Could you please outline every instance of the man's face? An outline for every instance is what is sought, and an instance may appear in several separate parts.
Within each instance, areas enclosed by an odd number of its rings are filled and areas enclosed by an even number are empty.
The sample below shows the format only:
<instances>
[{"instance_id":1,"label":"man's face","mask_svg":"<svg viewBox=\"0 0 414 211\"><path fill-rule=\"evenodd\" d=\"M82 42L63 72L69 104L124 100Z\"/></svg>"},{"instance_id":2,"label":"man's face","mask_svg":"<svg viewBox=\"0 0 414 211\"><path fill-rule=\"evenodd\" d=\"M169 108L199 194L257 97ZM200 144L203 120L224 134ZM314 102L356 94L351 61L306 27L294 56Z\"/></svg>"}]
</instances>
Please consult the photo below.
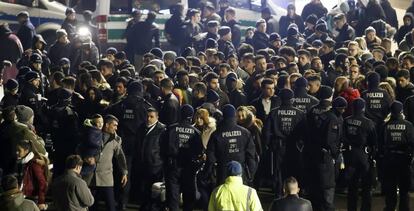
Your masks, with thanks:
<instances>
[{"instance_id":1,"label":"man's face","mask_svg":"<svg viewBox=\"0 0 414 211\"><path fill-rule=\"evenodd\" d=\"M70 20L75 20L76 16L75 13L72 13L70 14L66 17Z\"/></svg>"},{"instance_id":2,"label":"man's face","mask_svg":"<svg viewBox=\"0 0 414 211\"><path fill-rule=\"evenodd\" d=\"M210 17L213 13L211 10L205 7L203 10L203 17L205 18L206 17Z\"/></svg>"},{"instance_id":3,"label":"man's face","mask_svg":"<svg viewBox=\"0 0 414 211\"><path fill-rule=\"evenodd\" d=\"M234 17L231 13L227 12L225 12L225 16L224 16L226 21L228 22L229 21L234 19Z\"/></svg>"},{"instance_id":4,"label":"man's face","mask_svg":"<svg viewBox=\"0 0 414 211\"><path fill-rule=\"evenodd\" d=\"M228 62L230 66L233 70L236 70L239 64L238 59L237 59L233 57L232 57L228 59Z\"/></svg>"},{"instance_id":5,"label":"man's face","mask_svg":"<svg viewBox=\"0 0 414 211\"><path fill-rule=\"evenodd\" d=\"M113 62L115 59L114 55L112 54L107 54L106 58L111 61Z\"/></svg>"},{"instance_id":6,"label":"man's face","mask_svg":"<svg viewBox=\"0 0 414 211\"><path fill-rule=\"evenodd\" d=\"M323 55L330 53L333 49L334 48L330 48L328 45L324 44L323 44L320 50L322 56Z\"/></svg>"},{"instance_id":7,"label":"man's face","mask_svg":"<svg viewBox=\"0 0 414 211\"><path fill-rule=\"evenodd\" d=\"M122 96L126 94L126 89L123 83L119 82L117 82L116 85L116 89L115 89L117 94L120 96Z\"/></svg>"},{"instance_id":8,"label":"man's face","mask_svg":"<svg viewBox=\"0 0 414 211\"><path fill-rule=\"evenodd\" d=\"M306 55L302 54L298 56L300 66L302 66L302 67L308 64L309 64L310 60L309 62L309 57Z\"/></svg>"},{"instance_id":9,"label":"man's face","mask_svg":"<svg viewBox=\"0 0 414 211\"><path fill-rule=\"evenodd\" d=\"M370 42L374 41L376 36L376 33L371 31L372 32L368 32L366 36L367 40Z\"/></svg>"},{"instance_id":10,"label":"man's face","mask_svg":"<svg viewBox=\"0 0 414 211\"><path fill-rule=\"evenodd\" d=\"M320 81L309 81L308 86L309 84L309 93L312 94L316 94L318 92L321 85Z\"/></svg>"},{"instance_id":11,"label":"man's face","mask_svg":"<svg viewBox=\"0 0 414 211\"><path fill-rule=\"evenodd\" d=\"M266 23L262 23L258 25L257 30L258 31L264 33L266 32L267 27Z\"/></svg>"},{"instance_id":12,"label":"man's face","mask_svg":"<svg viewBox=\"0 0 414 211\"><path fill-rule=\"evenodd\" d=\"M218 90L219 86L219 80L215 78L211 80L209 84L209 87L214 90Z\"/></svg>"},{"instance_id":13,"label":"man's face","mask_svg":"<svg viewBox=\"0 0 414 211\"><path fill-rule=\"evenodd\" d=\"M253 70L255 66L255 62L254 64L253 60L249 59L244 59L243 61L243 65L246 70Z\"/></svg>"},{"instance_id":14,"label":"man's face","mask_svg":"<svg viewBox=\"0 0 414 211\"><path fill-rule=\"evenodd\" d=\"M164 59L164 63L166 67L170 67L174 62L173 60L169 59Z\"/></svg>"},{"instance_id":15,"label":"man's face","mask_svg":"<svg viewBox=\"0 0 414 211\"><path fill-rule=\"evenodd\" d=\"M66 44L68 42L68 38L67 35L62 35L58 40L59 43Z\"/></svg>"},{"instance_id":16,"label":"man's face","mask_svg":"<svg viewBox=\"0 0 414 211\"><path fill-rule=\"evenodd\" d=\"M104 128L105 132L109 133L110 134L115 134L117 130L118 122L114 121L109 121L111 122L105 123L105 127Z\"/></svg>"},{"instance_id":17,"label":"man's face","mask_svg":"<svg viewBox=\"0 0 414 211\"><path fill-rule=\"evenodd\" d=\"M409 83L410 82L409 79L407 79L403 77L399 77L398 80L398 85L399 83L400 87L405 88Z\"/></svg>"},{"instance_id":18,"label":"man's face","mask_svg":"<svg viewBox=\"0 0 414 211\"><path fill-rule=\"evenodd\" d=\"M33 66L35 70L40 71L42 68L42 63L33 63Z\"/></svg>"},{"instance_id":19,"label":"man's face","mask_svg":"<svg viewBox=\"0 0 414 211\"><path fill-rule=\"evenodd\" d=\"M200 13L196 13L192 18L195 23L200 23L201 17Z\"/></svg>"},{"instance_id":20,"label":"man's face","mask_svg":"<svg viewBox=\"0 0 414 211\"><path fill-rule=\"evenodd\" d=\"M267 67L267 63L265 58L263 58L256 61L256 69L260 71L266 71Z\"/></svg>"},{"instance_id":21,"label":"man's face","mask_svg":"<svg viewBox=\"0 0 414 211\"><path fill-rule=\"evenodd\" d=\"M322 61L319 59L317 59L313 61L312 65L312 69L313 69L318 72L322 71L324 69Z\"/></svg>"},{"instance_id":22,"label":"man's face","mask_svg":"<svg viewBox=\"0 0 414 211\"><path fill-rule=\"evenodd\" d=\"M217 34L218 32L218 28L219 30L218 26L213 26L215 27L208 27L208 32L212 33L213 34Z\"/></svg>"},{"instance_id":23,"label":"man's face","mask_svg":"<svg viewBox=\"0 0 414 211\"><path fill-rule=\"evenodd\" d=\"M375 51L371 54L373 54L373 57L375 61L382 61L383 59L383 54L377 51Z\"/></svg>"},{"instance_id":24,"label":"man's face","mask_svg":"<svg viewBox=\"0 0 414 211\"><path fill-rule=\"evenodd\" d=\"M402 68L405 69L410 70L414 65L414 64L411 63L409 59L404 59L402 64Z\"/></svg>"},{"instance_id":25,"label":"man's face","mask_svg":"<svg viewBox=\"0 0 414 211\"><path fill-rule=\"evenodd\" d=\"M293 17L295 14L295 9L293 8L288 8L287 13L288 11L288 16Z\"/></svg>"},{"instance_id":26,"label":"man's face","mask_svg":"<svg viewBox=\"0 0 414 211\"><path fill-rule=\"evenodd\" d=\"M101 74L105 77L111 76L112 74L112 68L107 66L102 66L101 70Z\"/></svg>"},{"instance_id":27,"label":"man's face","mask_svg":"<svg viewBox=\"0 0 414 211\"><path fill-rule=\"evenodd\" d=\"M156 73L158 74L154 74L153 79L155 84L158 86L160 85L160 81L165 78L165 75L161 73Z\"/></svg>"},{"instance_id":28,"label":"man's face","mask_svg":"<svg viewBox=\"0 0 414 211\"><path fill-rule=\"evenodd\" d=\"M228 69L225 67L221 67L219 70L220 79L221 78L226 78L228 73Z\"/></svg>"},{"instance_id":29,"label":"man's face","mask_svg":"<svg viewBox=\"0 0 414 211\"><path fill-rule=\"evenodd\" d=\"M155 112L148 112L147 117L147 126L149 126L155 124L158 120L158 114Z\"/></svg>"},{"instance_id":30,"label":"man's face","mask_svg":"<svg viewBox=\"0 0 414 211\"><path fill-rule=\"evenodd\" d=\"M350 78L352 79L356 79L359 75L359 68L357 66L353 66L350 68L351 76Z\"/></svg>"},{"instance_id":31,"label":"man's face","mask_svg":"<svg viewBox=\"0 0 414 211\"><path fill-rule=\"evenodd\" d=\"M230 31L229 33L223 36L222 39L226 41L231 41L232 35L232 34Z\"/></svg>"},{"instance_id":32,"label":"man's face","mask_svg":"<svg viewBox=\"0 0 414 211\"><path fill-rule=\"evenodd\" d=\"M274 84L266 84L263 88L262 86L263 93L262 93L265 98L271 97L273 96L275 92L275 88Z\"/></svg>"},{"instance_id":33,"label":"man's face","mask_svg":"<svg viewBox=\"0 0 414 211\"><path fill-rule=\"evenodd\" d=\"M22 159L22 158L26 157L26 156L29 152L29 150L25 149L20 146L17 146L16 149L16 155L18 159Z\"/></svg>"},{"instance_id":34,"label":"man's face","mask_svg":"<svg viewBox=\"0 0 414 211\"><path fill-rule=\"evenodd\" d=\"M412 25L411 24L412 22L411 18L409 18L407 17L403 19L405 27L406 26Z\"/></svg>"},{"instance_id":35,"label":"man's face","mask_svg":"<svg viewBox=\"0 0 414 211\"><path fill-rule=\"evenodd\" d=\"M206 64L206 57L202 55L199 55L198 57L200 61L200 65L202 66Z\"/></svg>"},{"instance_id":36,"label":"man's face","mask_svg":"<svg viewBox=\"0 0 414 211\"><path fill-rule=\"evenodd\" d=\"M333 23L335 24L336 28L341 29L342 29L345 24L345 20L341 19L343 20L337 20Z\"/></svg>"},{"instance_id":37,"label":"man's face","mask_svg":"<svg viewBox=\"0 0 414 211\"><path fill-rule=\"evenodd\" d=\"M282 42L280 41L274 41L273 43L272 41L272 46L276 48L280 48L282 46Z\"/></svg>"}]
</instances>

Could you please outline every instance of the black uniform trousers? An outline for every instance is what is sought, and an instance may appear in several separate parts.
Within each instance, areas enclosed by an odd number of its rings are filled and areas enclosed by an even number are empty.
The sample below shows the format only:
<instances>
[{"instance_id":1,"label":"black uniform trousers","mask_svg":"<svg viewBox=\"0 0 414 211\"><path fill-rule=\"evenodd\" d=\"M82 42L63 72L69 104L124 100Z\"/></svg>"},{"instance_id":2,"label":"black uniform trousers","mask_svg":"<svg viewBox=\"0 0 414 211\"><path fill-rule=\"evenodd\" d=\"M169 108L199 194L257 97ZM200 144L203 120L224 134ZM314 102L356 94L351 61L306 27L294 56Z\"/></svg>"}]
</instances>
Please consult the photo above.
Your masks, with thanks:
<instances>
[{"instance_id":1,"label":"black uniform trousers","mask_svg":"<svg viewBox=\"0 0 414 211\"><path fill-rule=\"evenodd\" d=\"M410 168L411 160L408 155L400 154L390 154L384 156L384 172L383 177L384 187L385 197L386 195L385 202L386 206L384 211L394 211L396 207L397 203L397 187L399 190L399 196L400 200L399 205L399 211L406 211L410 210L409 207L409 194L408 194L411 183L411 173Z\"/></svg>"},{"instance_id":2,"label":"black uniform trousers","mask_svg":"<svg viewBox=\"0 0 414 211\"><path fill-rule=\"evenodd\" d=\"M170 167L169 168L166 173L166 185L167 201L168 207L170 211L179 211L180 194L182 191L183 195L183 211L192 211L196 201L195 171L190 167L185 168L179 167L174 168Z\"/></svg>"}]
</instances>

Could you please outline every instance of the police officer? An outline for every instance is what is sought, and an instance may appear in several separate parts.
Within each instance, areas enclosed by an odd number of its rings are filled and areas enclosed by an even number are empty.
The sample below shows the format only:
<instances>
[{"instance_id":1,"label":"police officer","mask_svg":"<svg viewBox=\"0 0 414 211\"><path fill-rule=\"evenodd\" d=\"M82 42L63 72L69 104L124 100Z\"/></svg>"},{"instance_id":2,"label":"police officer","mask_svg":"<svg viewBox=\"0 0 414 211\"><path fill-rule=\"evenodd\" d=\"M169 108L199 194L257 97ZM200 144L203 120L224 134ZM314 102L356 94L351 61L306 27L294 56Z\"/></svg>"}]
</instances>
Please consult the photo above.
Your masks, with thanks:
<instances>
[{"instance_id":1,"label":"police officer","mask_svg":"<svg viewBox=\"0 0 414 211\"><path fill-rule=\"evenodd\" d=\"M348 187L348 211L357 211L359 179L362 181L362 199L361 210L371 211L371 191L372 183L370 173L371 164L375 161L371 160L375 154L377 146L377 137L374 122L365 116L365 101L359 97L352 102L353 114L344 120L344 144L346 150L344 154L345 162L345 168L346 174L350 180Z\"/></svg>"},{"instance_id":2,"label":"police officer","mask_svg":"<svg viewBox=\"0 0 414 211\"><path fill-rule=\"evenodd\" d=\"M50 129L51 137L55 151L54 156L54 161L53 176L55 177L59 176L63 174L65 169L65 159L70 155L74 153L78 143L80 137L79 120L77 113L73 109L70 105L71 101L72 94L69 90L62 88L58 94L58 103L51 107L49 115L50 123Z\"/></svg>"},{"instance_id":3,"label":"police officer","mask_svg":"<svg viewBox=\"0 0 414 211\"><path fill-rule=\"evenodd\" d=\"M293 106L303 111L304 112L306 112L311 108L319 103L319 100L315 97L312 96L308 94L306 89L308 85L308 81L303 77L299 77L295 82L294 91Z\"/></svg>"},{"instance_id":4,"label":"police officer","mask_svg":"<svg viewBox=\"0 0 414 211\"><path fill-rule=\"evenodd\" d=\"M300 177L300 167L302 163L301 158L301 152L303 148L303 141L302 141L306 134L298 130L305 131L306 122L305 117L306 117L305 113L292 105L293 91L289 89L282 89L279 94L281 101L281 106L271 111L265 125L263 130L264 132L265 142L270 149L273 155L271 159L273 159L271 169L273 170L272 175L276 198L282 197L283 180L291 176Z\"/></svg>"},{"instance_id":5,"label":"police officer","mask_svg":"<svg viewBox=\"0 0 414 211\"><path fill-rule=\"evenodd\" d=\"M42 71L42 67L43 59L41 55L37 53L32 53L32 54L29 61L30 65L29 65L31 69L39 74L40 78L40 82L39 91L42 96L45 96L45 94L47 90L49 87L49 82L47 77ZM48 68L47 71L49 71Z\"/></svg>"},{"instance_id":6,"label":"police officer","mask_svg":"<svg viewBox=\"0 0 414 211\"><path fill-rule=\"evenodd\" d=\"M194 203L196 202L195 195L196 188L195 184L195 180L197 164L203 153L203 147L200 135L200 131L192 125L192 119L194 112L192 106L186 104L181 107L181 120L177 123L170 125L164 135L163 140L162 151L164 158L166 177L167 205L170 211L179 211L180 192L183 192L183 210L193 210Z\"/></svg>"},{"instance_id":7,"label":"police officer","mask_svg":"<svg viewBox=\"0 0 414 211\"><path fill-rule=\"evenodd\" d=\"M383 129L384 133L382 137L384 138L383 140L384 166L384 178L385 206L384 211L391 211L395 210L397 203L397 193L399 193L400 199L399 206L399 210L410 210L408 193L411 183L410 179L411 175L410 166L412 162L414 145L414 128L413 124L404 119L402 114L403 106L401 102L396 101L391 104L391 117L389 121L385 123Z\"/></svg>"},{"instance_id":8,"label":"police officer","mask_svg":"<svg viewBox=\"0 0 414 211\"><path fill-rule=\"evenodd\" d=\"M122 147L125 154L126 159L127 163L128 171L131 172L132 163L134 152L134 148L136 144L136 138L139 132L138 128L145 123L147 116L147 111L152 105L142 97L143 91L143 85L138 81L133 81L127 86L127 90L128 96L121 101L108 108L108 113L112 114L119 119L119 128L118 132L119 136L123 139ZM118 206L121 208L127 203L130 186L129 182L125 187L116 191L120 193L118 200Z\"/></svg>"},{"instance_id":9,"label":"police officer","mask_svg":"<svg viewBox=\"0 0 414 211\"><path fill-rule=\"evenodd\" d=\"M233 105L228 104L223 107L223 119L217 127L217 129L211 136L207 148L207 152L206 173L208 174L212 173L214 164L217 163L217 186L223 183L226 177L226 164L232 160L240 162L244 168L245 182L247 178L250 182L253 178L256 168L256 163L255 156L256 152L254 143L251 135L249 131L241 126L238 126L236 122L236 110Z\"/></svg>"},{"instance_id":10,"label":"police officer","mask_svg":"<svg viewBox=\"0 0 414 211\"><path fill-rule=\"evenodd\" d=\"M335 177L335 162L339 155L340 143L343 131L343 122L342 115L347 107L347 101L341 97L336 97L332 103L332 108L312 120L309 121L310 130L309 131L309 147L310 155L309 159L310 165L314 168L310 175L312 183L310 185L310 197L315 209L325 211L334 211Z\"/></svg>"}]
</instances>

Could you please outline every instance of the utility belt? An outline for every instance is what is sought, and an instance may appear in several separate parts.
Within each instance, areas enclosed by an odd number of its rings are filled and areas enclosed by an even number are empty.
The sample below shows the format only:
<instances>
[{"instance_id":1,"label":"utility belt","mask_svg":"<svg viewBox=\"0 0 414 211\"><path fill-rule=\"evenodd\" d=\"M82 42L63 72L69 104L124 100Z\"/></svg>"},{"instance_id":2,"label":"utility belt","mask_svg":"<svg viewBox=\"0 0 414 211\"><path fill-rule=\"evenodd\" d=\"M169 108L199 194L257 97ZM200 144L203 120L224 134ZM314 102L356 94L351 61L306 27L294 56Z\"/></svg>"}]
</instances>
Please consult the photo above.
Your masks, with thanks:
<instances>
[{"instance_id":1,"label":"utility belt","mask_svg":"<svg viewBox=\"0 0 414 211\"><path fill-rule=\"evenodd\" d=\"M372 153L372 149L370 147L366 146L355 146L349 145L347 149L345 149L345 151L360 150L361 150L367 154L371 154Z\"/></svg>"}]
</instances>

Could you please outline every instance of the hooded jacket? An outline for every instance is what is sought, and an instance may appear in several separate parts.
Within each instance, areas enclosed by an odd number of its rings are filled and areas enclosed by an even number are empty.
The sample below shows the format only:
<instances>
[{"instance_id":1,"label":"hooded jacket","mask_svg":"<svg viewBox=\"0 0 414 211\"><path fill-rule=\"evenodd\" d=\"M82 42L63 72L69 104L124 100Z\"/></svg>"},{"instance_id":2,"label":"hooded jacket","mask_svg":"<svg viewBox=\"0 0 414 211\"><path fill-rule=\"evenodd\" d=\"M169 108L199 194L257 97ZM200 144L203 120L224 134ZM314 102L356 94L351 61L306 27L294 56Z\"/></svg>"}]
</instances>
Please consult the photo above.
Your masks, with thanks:
<instances>
[{"instance_id":1,"label":"hooded jacket","mask_svg":"<svg viewBox=\"0 0 414 211\"><path fill-rule=\"evenodd\" d=\"M39 209L36 204L32 201L24 198L24 196L22 192L21 192L17 189L13 189L7 191L3 193L0 199L0 210L5 211L39 211Z\"/></svg>"},{"instance_id":2,"label":"hooded jacket","mask_svg":"<svg viewBox=\"0 0 414 211\"><path fill-rule=\"evenodd\" d=\"M411 24L407 26L408 25L403 25L399 28L395 37L395 41L396 39L397 43L400 43L402 41L407 33L411 32L411 31L414 27L414 15L411 13L406 13L403 18L403 19L408 18L412 19L411 20Z\"/></svg>"}]
</instances>

